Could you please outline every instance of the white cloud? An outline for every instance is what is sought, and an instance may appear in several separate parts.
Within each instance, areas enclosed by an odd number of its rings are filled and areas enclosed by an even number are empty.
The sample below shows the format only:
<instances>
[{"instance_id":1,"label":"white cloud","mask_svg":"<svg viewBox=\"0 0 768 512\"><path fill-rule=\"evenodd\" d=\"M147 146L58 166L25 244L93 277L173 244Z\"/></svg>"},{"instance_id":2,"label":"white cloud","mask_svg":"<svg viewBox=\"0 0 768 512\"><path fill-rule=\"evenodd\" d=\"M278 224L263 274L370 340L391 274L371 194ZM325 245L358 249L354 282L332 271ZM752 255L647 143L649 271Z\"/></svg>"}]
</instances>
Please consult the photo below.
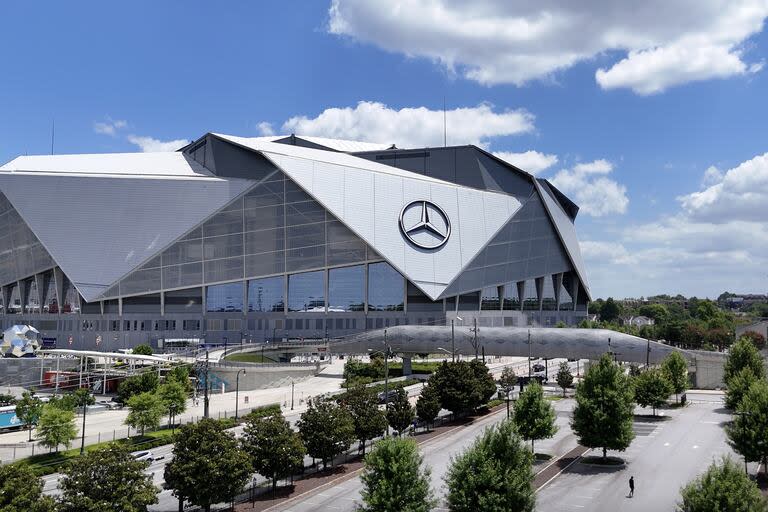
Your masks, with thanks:
<instances>
[{"instance_id":1,"label":"white cloud","mask_svg":"<svg viewBox=\"0 0 768 512\"><path fill-rule=\"evenodd\" d=\"M112 136L116 136L117 131L126 127L128 123L124 120L114 120L108 117L105 122L94 122L93 128L96 133L106 135Z\"/></svg>"},{"instance_id":2,"label":"white cloud","mask_svg":"<svg viewBox=\"0 0 768 512\"><path fill-rule=\"evenodd\" d=\"M260 122L257 126L258 131L261 136L271 136L276 135L272 125L268 122Z\"/></svg>"},{"instance_id":3,"label":"white cloud","mask_svg":"<svg viewBox=\"0 0 768 512\"><path fill-rule=\"evenodd\" d=\"M417 147L443 146L444 119L442 110L431 110L425 107L393 109L381 103L362 101L354 107L328 108L314 118L299 116L288 119L282 126L282 131L303 135L386 143L393 143L402 148ZM516 110L495 111L491 105L483 103L475 107L456 108L445 113L448 144L472 144L487 146L491 138L520 134L534 131L534 116L522 109Z\"/></svg>"},{"instance_id":4,"label":"white cloud","mask_svg":"<svg viewBox=\"0 0 768 512\"><path fill-rule=\"evenodd\" d=\"M558 163L558 157L553 154L546 154L533 150L529 150L521 153L509 152L502 151L492 153L497 157L523 170L535 175L549 168Z\"/></svg>"},{"instance_id":5,"label":"white cloud","mask_svg":"<svg viewBox=\"0 0 768 512\"><path fill-rule=\"evenodd\" d=\"M768 4L763 0L653 0L638 2L546 0L539 2L512 2L505 0L400 0L331 0L328 29L332 33L371 43L389 51L401 53L409 57L425 57L440 63L447 69L484 84L512 83L519 85L534 79L545 79L580 62L618 53L620 61L596 71L596 79L602 88L630 88L640 94L654 93L687 82L758 72L763 63L747 63L744 53L744 41L762 30L764 17L768 16Z\"/></svg>"},{"instance_id":6,"label":"white cloud","mask_svg":"<svg viewBox=\"0 0 768 512\"><path fill-rule=\"evenodd\" d=\"M621 214L625 213L629 202L626 187L612 179L605 177L614 169L610 162L601 159L586 163L579 164L570 169L560 170L550 181L559 189L574 200L579 206L581 212L594 217L600 217L610 214Z\"/></svg>"},{"instance_id":7,"label":"white cloud","mask_svg":"<svg viewBox=\"0 0 768 512\"><path fill-rule=\"evenodd\" d=\"M767 283L765 270L768 266L768 225L764 211L768 198L768 153L751 158L724 173L711 166L704 174L706 182L701 190L679 197L680 210L643 224L628 226L610 240L582 242L581 246L589 271L592 287L596 296L635 296L666 293L715 297L724 290L764 293Z\"/></svg>"},{"instance_id":8,"label":"white cloud","mask_svg":"<svg viewBox=\"0 0 768 512\"><path fill-rule=\"evenodd\" d=\"M748 160L720 175L720 179L711 183L705 189L678 197L684 211L691 219L721 224L735 220L761 222L768 218L765 208L768 203L768 152ZM705 181L708 176L711 181L714 173L710 169L705 172Z\"/></svg>"},{"instance_id":9,"label":"white cloud","mask_svg":"<svg viewBox=\"0 0 768 512\"><path fill-rule=\"evenodd\" d=\"M162 141L151 137L145 136L129 135L127 139L130 143L139 147L142 152L170 152L175 151L188 144L191 141L184 139L179 139L167 141Z\"/></svg>"}]
</instances>

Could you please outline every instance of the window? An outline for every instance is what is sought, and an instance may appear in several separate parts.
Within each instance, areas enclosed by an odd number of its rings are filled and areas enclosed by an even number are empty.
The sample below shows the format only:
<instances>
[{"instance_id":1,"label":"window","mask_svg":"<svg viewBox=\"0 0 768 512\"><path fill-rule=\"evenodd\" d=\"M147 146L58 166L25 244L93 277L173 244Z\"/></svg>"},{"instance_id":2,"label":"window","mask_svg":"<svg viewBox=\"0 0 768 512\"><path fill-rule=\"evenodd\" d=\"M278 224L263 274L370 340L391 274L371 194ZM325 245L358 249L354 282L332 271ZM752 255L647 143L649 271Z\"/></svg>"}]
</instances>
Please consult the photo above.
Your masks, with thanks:
<instances>
[{"instance_id":1,"label":"window","mask_svg":"<svg viewBox=\"0 0 768 512\"><path fill-rule=\"evenodd\" d=\"M542 298L542 310L547 311L553 311L557 310L557 300L555 294L555 283L559 281L558 275L553 275L543 277Z\"/></svg>"},{"instance_id":2,"label":"window","mask_svg":"<svg viewBox=\"0 0 768 512\"><path fill-rule=\"evenodd\" d=\"M165 313L202 313L202 288L192 288L184 290L177 290L165 292Z\"/></svg>"},{"instance_id":3,"label":"window","mask_svg":"<svg viewBox=\"0 0 768 512\"><path fill-rule=\"evenodd\" d=\"M506 283L504 287L503 310L520 310L521 305L520 300L518 285L516 282Z\"/></svg>"},{"instance_id":4,"label":"window","mask_svg":"<svg viewBox=\"0 0 768 512\"><path fill-rule=\"evenodd\" d=\"M463 294L459 296L459 311L478 311L480 308L480 292L472 292L474 293Z\"/></svg>"},{"instance_id":5,"label":"window","mask_svg":"<svg viewBox=\"0 0 768 512\"><path fill-rule=\"evenodd\" d=\"M243 312L243 303L244 287L242 282L236 282L217 285L208 286L206 296L206 308L208 312Z\"/></svg>"},{"instance_id":6,"label":"window","mask_svg":"<svg viewBox=\"0 0 768 512\"><path fill-rule=\"evenodd\" d=\"M564 273L562 283L560 290L559 303L559 311L574 311L574 304L571 290L573 289L574 281L574 276L570 273Z\"/></svg>"},{"instance_id":7,"label":"window","mask_svg":"<svg viewBox=\"0 0 768 512\"><path fill-rule=\"evenodd\" d=\"M186 331L199 331L200 329L200 320L195 319L193 320L183 320L183 330Z\"/></svg>"},{"instance_id":8,"label":"window","mask_svg":"<svg viewBox=\"0 0 768 512\"><path fill-rule=\"evenodd\" d=\"M530 311L539 311L539 302L537 288L535 279L525 281L523 296L524 297L523 304L523 310Z\"/></svg>"},{"instance_id":9,"label":"window","mask_svg":"<svg viewBox=\"0 0 768 512\"><path fill-rule=\"evenodd\" d=\"M288 311L325 312L325 285L324 281L325 275L325 271L317 271L290 275L288 278Z\"/></svg>"},{"instance_id":10,"label":"window","mask_svg":"<svg viewBox=\"0 0 768 512\"><path fill-rule=\"evenodd\" d=\"M500 310L500 289L496 286L491 287L487 287L482 290L481 297L481 310L492 310L496 311Z\"/></svg>"},{"instance_id":11,"label":"window","mask_svg":"<svg viewBox=\"0 0 768 512\"><path fill-rule=\"evenodd\" d=\"M331 269L329 271L328 308L329 312L364 311L364 275L365 269L363 265L350 267Z\"/></svg>"},{"instance_id":12,"label":"window","mask_svg":"<svg viewBox=\"0 0 768 512\"><path fill-rule=\"evenodd\" d=\"M255 312L284 312L284 276L250 280L248 286L248 311Z\"/></svg>"},{"instance_id":13,"label":"window","mask_svg":"<svg viewBox=\"0 0 768 512\"><path fill-rule=\"evenodd\" d=\"M443 300L433 301L414 285L408 281L407 288L408 297L407 295L408 312L434 312L443 310Z\"/></svg>"},{"instance_id":14,"label":"window","mask_svg":"<svg viewBox=\"0 0 768 512\"><path fill-rule=\"evenodd\" d=\"M368 309L374 311L403 311L403 304L405 280L398 272L387 263L382 262L380 263L373 263L368 265Z\"/></svg>"}]
</instances>

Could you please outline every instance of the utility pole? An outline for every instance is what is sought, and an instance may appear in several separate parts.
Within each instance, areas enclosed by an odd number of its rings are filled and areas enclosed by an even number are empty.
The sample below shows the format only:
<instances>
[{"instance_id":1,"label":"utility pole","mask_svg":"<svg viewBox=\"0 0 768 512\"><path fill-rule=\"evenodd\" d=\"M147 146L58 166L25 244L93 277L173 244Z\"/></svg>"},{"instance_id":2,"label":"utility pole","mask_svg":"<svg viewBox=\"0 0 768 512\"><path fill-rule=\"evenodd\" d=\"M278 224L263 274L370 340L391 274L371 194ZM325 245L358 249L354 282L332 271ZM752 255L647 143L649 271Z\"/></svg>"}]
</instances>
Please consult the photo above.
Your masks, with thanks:
<instances>
[{"instance_id":1,"label":"utility pole","mask_svg":"<svg viewBox=\"0 0 768 512\"><path fill-rule=\"evenodd\" d=\"M455 363L455 336L454 319L452 319L451 322L451 347L452 363Z\"/></svg>"},{"instance_id":2,"label":"utility pole","mask_svg":"<svg viewBox=\"0 0 768 512\"><path fill-rule=\"evenodd\" d=\"M385 361L385 416L388 411L388 403L389 399L388 390L388 360L390 351L387 342L387 331L385 328L384 333L384 345L385 353L384 351ZM386 436L389 437L389 423L387 422L386 432Z\"/></svg>"},{"instance_id":3,"label":"utility pole","mask_svg":"<svg viewBox=\"0 0 768 512\"><path fill-rule=\"evenodd\" d=\"M209 419L209 353L207 349L205 356L204 377L205 375L204 382L204 417Z\"/></svg>"},{"instance_id":4,"label":"utility pole","mask_svg":"<svg viewBox=\"0 0 768 512\"><path fill-rule=\"evenodd\" d=\"M650 345L650 341L651 340L647 339L647 344L646 363L646 368L650 367L649 366L649 358L651 350Z\"/></svg>"},{"instance_id":5,"label":"utility pole","mask_svg":"<svg viewBox=\"0 0 768 512\"><path fill-rule=\"evenodd\" d=\"M528 330L528 345L529 349L528 364L528 376L530 380L530 378L532 374L531 363L531 333L529 328Z\"/></svg>"},{"instance_id":6,"label":"utility pole","mask_svg":"<svg viewBox=\"0 0 768 512\"><path fill-rule=\"evenodd\" d=\"M473 320L473 328L471 329L473 333L473 345L475 352L475 360L477 360L479 355L478 346L478 334L477 319L476 316Z\"/></svg>"}]
</instances>

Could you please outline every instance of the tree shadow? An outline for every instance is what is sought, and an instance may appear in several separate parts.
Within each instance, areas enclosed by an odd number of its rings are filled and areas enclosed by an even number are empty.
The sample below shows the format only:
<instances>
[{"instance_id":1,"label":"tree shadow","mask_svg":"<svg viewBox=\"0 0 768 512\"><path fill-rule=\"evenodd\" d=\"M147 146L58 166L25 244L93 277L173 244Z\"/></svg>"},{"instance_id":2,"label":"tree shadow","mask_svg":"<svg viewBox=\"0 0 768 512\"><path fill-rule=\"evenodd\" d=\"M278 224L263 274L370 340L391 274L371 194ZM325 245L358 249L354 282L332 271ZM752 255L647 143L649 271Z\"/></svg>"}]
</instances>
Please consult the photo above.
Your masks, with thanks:
<instances>
[{"instance_id":1,"label":"tree shadow","mask_svg":"<svg viewBox=\"0 0 768 512\"><path fill-rule=\"evenodd\" d=\"M655 415L648 415L636 414L632 416L634 422L645 423L657 423L661 422L670 421L672 417L664 415L664 416L659 415L653 416Z\"/></svg>"}]
</instances>

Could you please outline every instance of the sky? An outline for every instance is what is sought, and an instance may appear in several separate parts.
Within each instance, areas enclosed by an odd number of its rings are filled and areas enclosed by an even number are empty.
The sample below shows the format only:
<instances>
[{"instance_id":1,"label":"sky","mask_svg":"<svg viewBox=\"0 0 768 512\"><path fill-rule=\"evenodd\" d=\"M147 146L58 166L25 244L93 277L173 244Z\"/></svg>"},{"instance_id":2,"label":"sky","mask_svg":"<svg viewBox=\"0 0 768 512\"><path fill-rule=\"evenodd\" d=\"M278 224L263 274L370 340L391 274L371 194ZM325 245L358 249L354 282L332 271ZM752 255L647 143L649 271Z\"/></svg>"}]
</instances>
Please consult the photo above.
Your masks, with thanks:
<instances>
[{"instance_id":1,"label":"sky","mask_svg":"<svg viewBox=\"0 0 768 512\"><path fill-rule=\"evenodd\" d=\"M53 125L55 154L174 150L209 131L246 136L290 133L391 143L404 148L443 144L443 110L445 106L448 145L476 144L530 172L550 180L581 207L576 221L593 297L639 297L662 293L714 298L722 292L761 293L768 291L768 120L768 36L764 27L768 0L650 0L643 2L545 0L512 2L501 0L342 0L230 2L174 1L91 2L5 1L0 40L0 164L24 154L50 154ZM62 200L60 205L46 205L65 215L68 208L88 208Z\"/></svg>"}]
</instances>

